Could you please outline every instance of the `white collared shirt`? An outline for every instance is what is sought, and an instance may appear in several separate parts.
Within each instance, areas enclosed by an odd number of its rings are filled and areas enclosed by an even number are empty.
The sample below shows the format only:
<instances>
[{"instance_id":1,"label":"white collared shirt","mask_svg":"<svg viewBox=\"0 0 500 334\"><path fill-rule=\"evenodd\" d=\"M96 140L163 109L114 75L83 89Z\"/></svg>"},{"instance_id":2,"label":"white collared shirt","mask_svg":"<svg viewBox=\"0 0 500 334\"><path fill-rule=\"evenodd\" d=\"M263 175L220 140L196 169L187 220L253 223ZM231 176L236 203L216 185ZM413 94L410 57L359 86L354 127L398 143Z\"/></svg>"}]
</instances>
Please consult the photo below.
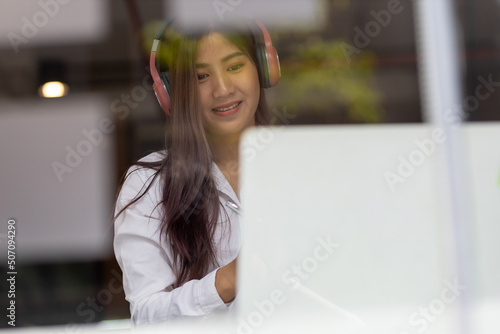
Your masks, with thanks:
<instances>
[{"instance_id":1,"label":"white collared shirt","mask_svg":"<svg viewBox=\"0 0 500 334\"><path fill-rule=\"evenodd\" d=\"M218 312L226 312L231 308L232 303L225 304L217 293L215 286L215 274L219 267L213 266L202 279L189 281L180 287L173 288L175 278L172 253L164 238L160 239L159 229L162 207L157 205L162 197L162 186L157 177L151 187L142 198L122 212L115 222L114 252L123 273L123 282L126 299L130 303L131 319L134 325L166 321L182 317L198 317L209 316ZM235 259L238 254L241 243L238 215L226 207L224 208L230 218L228 223L222 207L214 238L217 260L221 267ZM127 177L118 196L115 214L139 194L145 190L152 178L154 170L133 166L127 172ZM215 163L212 164L212 173L219 191L221 206L230 200L240 206L239 200L228 182ZM163 152L155 152L145 157L140 161L157 161L163 158Z\"/></svg>"}]
</instances>

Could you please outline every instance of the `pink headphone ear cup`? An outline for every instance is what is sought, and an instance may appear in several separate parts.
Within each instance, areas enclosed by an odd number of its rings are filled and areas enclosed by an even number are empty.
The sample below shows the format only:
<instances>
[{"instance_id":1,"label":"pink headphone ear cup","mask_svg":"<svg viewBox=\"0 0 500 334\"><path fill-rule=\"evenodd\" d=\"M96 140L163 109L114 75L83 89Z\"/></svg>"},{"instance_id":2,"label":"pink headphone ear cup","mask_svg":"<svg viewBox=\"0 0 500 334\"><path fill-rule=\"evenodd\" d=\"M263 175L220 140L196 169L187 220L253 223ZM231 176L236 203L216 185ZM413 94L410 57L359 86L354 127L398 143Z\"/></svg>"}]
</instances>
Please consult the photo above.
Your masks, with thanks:
<instances>
[{"instance_id":1,"label":"pink headphone ear cup","mask_svg":"<svg viewBox=\"0 0 500 334\"><path fill-rule=\"evenodd\" d=\"M166 114L170 116L170 108L171 104L165 85L162 80L156 68L156 53L155 51L151 53L150 60L150 67L151 75L153 79L153 88L158 101L160 105Z\"/></svg>"},{"instance_id":2,"label":"pink headphone ear cup","mask_svg":"<svg viewBox=\"0 0 500 334\"><path fill-rule=\"evenodd\" d=\"M277 52L272 43L270 35L267 29L264 25L259 19L254 19L261 32L265 47L265 54L263 61L265 64L264 68L261 70L268 71L268 79L264 88L272 87L276 85L281 77L281 73L279 59Z\"/></svg>"},{"instance_id":3,"label":"pink headphone ear cup","mask_svg":"<svg viewBox=\"0 0 500 334\"><path fill-rule=\"evenodd\" d=\"M281 76L281 71L280 67L279 58L276 50L273 46L271 50L267 50L268 56L268 65L270 76L269 81L270 79L270 87L271 87L275 86L278 82Z\"/></svg>"},{"instance_id":4,"label":"pink headphone ear cup","mask_svg":"<svg viewBox=\"0 0 500 334\"><path fill-rule=\"evenodd\" d=\"M161 81L159 82L155 81L153 87L158 101L164 111L167 115L170 115L170 109L171 105L170 100L162 82Z\"/></svg>"}]
</instances>

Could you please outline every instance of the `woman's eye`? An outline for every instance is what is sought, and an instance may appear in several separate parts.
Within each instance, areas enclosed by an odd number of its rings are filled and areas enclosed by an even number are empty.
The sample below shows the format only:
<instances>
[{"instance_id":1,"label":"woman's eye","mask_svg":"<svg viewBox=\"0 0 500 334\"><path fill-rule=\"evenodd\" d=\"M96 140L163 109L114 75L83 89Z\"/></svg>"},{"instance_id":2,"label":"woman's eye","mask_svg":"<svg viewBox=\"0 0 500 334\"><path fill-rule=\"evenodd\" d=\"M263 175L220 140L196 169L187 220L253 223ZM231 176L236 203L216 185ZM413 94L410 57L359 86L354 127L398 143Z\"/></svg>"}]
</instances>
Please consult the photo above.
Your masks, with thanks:
<instances>
[{"instance_id":1,"label":"woman's eye","mask_svg":"<svg viewBox=\"0 0 500 334\"><path fill-rule=\"evenodd\" d=\"M228 68L229 71L233 71L237 70L243 66L243 64L236 64L238 65L234 65Z\"/></svg>"},{"instance_id":2,"label":"woman's eye","mask_svg":"<svg viewBox=\"0 0 500 334\"><path fill-rule=\"evenodd\" d=\"M206 78L207 77L209 76L206 74L199 74L197 75L198 79L198 80L202 80Z\"/></svg>"}]
</instances>

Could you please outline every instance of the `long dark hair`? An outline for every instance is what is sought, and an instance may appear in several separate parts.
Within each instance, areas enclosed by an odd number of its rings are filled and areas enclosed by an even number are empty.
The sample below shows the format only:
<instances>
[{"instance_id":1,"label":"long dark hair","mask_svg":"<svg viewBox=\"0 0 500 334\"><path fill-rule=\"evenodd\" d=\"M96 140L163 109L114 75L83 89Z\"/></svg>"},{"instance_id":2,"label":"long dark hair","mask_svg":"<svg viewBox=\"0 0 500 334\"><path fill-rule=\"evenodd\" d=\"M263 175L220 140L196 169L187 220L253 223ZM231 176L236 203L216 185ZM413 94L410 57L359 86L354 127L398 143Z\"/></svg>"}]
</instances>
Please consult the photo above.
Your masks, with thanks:
<instances>
[{"instance_id":1,"label":"long dark hair","mask_svg":"<svg viewBox=\"0 0 500 334\"><path fill-rule=\"evenodd\" d=\"M126 209L144 196L157 177L162 185L162 198L160 203L163 214L161 218L160 232L172 249L176 279L175 286L179 286L190 280L202 278L213 264L217 265L216 260L216 250L214 244L214 233L220 216L223 212L228 216L219 200L219 193L212 175L212 155L202 122L195 63L197 46L201 38L213 32L220 32L253 61L254 65L258 67L254 47L254 37L249 27L229 31L211 23L202 31L182 31L178 28L165 35L167 52L165 58L169 69L171 86L171 115L166 124L165 141L166 154L162 160L153 162L135 162L136 168L149 168L155 171L147 187L115 215L115 219ZM255 125L269 125L271 119L265 98L264 91L261 87L260 99L255 116Z\"/></svg>"}]
</instances>

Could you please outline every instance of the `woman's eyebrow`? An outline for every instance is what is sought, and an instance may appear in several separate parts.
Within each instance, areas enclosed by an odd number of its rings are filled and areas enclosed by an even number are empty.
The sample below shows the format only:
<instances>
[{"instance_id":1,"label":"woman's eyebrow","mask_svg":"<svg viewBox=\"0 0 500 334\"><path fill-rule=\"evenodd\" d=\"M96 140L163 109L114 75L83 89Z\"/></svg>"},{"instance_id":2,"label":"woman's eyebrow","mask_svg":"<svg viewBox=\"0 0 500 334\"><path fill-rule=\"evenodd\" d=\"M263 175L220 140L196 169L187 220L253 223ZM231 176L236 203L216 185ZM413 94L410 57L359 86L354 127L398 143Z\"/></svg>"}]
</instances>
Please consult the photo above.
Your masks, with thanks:
<instances>
[{"instance_id":1,"label":"woman's eyebrow","mask_svg":"<svg viewBox=\"0 0 500 334\"><path fill-rule=\"evenodd\" d=\"M221 59L221 63L227 62L229 60L233 58L238 56L245 55L243 52L238 51L228 55ZM203 63L199 63L194 66L197 68L204 68L209 67L209 64Z\"/></svg>"},{"instance_id":2,"label":"woman's eyebrow","mask_svg":"<svg viewBox=\"0 0 500 334\"><path fill-rule=\"evenodd\" d=\"M235 57L242 55L244 55L244 53L242 52L236 51L238 52L235 52L223 58L222 58L221 62L225 62Z\"/></svg>"}]
</instances>

